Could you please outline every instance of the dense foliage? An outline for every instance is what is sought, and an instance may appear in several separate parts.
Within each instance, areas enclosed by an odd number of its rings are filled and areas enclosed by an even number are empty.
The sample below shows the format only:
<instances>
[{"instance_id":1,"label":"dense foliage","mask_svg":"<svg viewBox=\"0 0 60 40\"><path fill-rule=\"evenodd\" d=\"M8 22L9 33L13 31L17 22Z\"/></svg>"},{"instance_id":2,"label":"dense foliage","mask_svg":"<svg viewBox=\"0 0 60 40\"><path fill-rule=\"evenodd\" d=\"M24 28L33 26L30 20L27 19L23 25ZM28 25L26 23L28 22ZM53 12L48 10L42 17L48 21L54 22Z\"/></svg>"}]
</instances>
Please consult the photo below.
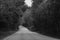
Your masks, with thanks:
<instances>
[{"instance_id":1,"label":"dense foliage","mask_svg":"<svg viewBox=\"0 0 60 40\"><path fill-rule=\"evenodd\" d=\"M23 10L21 9L22 7L20 6L23 6L24 2L23 1L21 2L22 1L10 0L0 0L0 31L6 31L13 30L17 30L19 25L20 25L20 19L22 16Z\"/></svg>"},{"instance_id":2,"label":"dense foliage","mask_svg":"<svg viewBox=\"0 0 60 40\"><path fill-rule=\"evenodd\" d=\"M44 7L42 5L43 9L40 8L37 8L36 12L32 12L35 13L33 14L35 20L34 20L34 27L38 33L41 33L46 35L49 35L52 36L53 35L54 37L59 37L60 36L60 12L59 11L60 11L60 3L59 2L56 2L56 0L50 2L50 4L48 4L48 5L46 4ZM43 5L44 5L44 4ZM47 6L46 5L47 5ZM45 6L46 6L46 7Z\"/></svg>"},{"instance_id":3,"label":"dense foliage","mask_svg":"<svg viewBox=\"0 0 60 40\"><path fill-rule=\"evenodd\" d=\"M32 22L34 27L30 27L31 29L30 30L37 32L37 33L46 35L54 37L60 38L60 5L59 0L48 0L48 1L42 4L37 5L36 2L32 8L32 10L31 14L33 19L35 20ZM27 28L29 28L28 26ZM35 4L36 4L36 5L35 6Z\"/></svg>"}]
</instances>

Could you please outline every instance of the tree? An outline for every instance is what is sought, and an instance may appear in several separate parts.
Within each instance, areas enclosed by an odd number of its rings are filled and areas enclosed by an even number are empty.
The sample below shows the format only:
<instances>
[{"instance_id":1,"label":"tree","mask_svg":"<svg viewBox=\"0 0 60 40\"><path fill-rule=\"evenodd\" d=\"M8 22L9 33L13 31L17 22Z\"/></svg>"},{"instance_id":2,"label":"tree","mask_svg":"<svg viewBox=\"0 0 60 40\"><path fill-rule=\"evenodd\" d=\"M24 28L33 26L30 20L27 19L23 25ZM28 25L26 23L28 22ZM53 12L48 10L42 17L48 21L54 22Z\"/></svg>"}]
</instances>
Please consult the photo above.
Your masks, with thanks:
<instances>
[{"instance_id":1,"label":"tree","mask_svg":"<svg viewBox=\"0 0 60 40\"><path fill-rule=\"evenodd\" d=\"M60 9L60 4L58 0L49 0L44 3L39 5L38 4L33 6L32 9L32 13L31 11L32 18L35 20L32 22L34 27L31 28L35 30L31 30L33 31L40 34L46 35L50 37L56 38L60 38L60 31L59 33L60 29L60 11L59 13ZM34 7L35 6L37 7Z\"/></svg>"},{"instance_id":2,"label":"tree","mask_svg":"<svg viewBox=\"0 0 60 40\"><path fill-rule=\"evenodd\" d=\"M23 14L22 14L24 12L21 10L21 7L23 4L22 4L23 2L19 1L16 2L16 1L13 1L13 0L10 1L7 1L7 2L3 0L3 1L2 0L0 5L0 24L1 26L0 26L1 28L0 29L3 29L4 30L4 28L7 30L8 29L8 30L15 30L18 29L18 27L19 27L20 23L19 21L22 21L20 19ZM4 27L2 27L4 25ZM19 2L19 3L18 2ZM11 3L12 3L12 4ZM17 3L18 3L18 4ZM21 3L21 4L20 4ZM20 5L19 4L20 4ZM19 6L18 5L19 5ZM1 24L2 24L2 25Z\"/></svg>"}]
</instances>

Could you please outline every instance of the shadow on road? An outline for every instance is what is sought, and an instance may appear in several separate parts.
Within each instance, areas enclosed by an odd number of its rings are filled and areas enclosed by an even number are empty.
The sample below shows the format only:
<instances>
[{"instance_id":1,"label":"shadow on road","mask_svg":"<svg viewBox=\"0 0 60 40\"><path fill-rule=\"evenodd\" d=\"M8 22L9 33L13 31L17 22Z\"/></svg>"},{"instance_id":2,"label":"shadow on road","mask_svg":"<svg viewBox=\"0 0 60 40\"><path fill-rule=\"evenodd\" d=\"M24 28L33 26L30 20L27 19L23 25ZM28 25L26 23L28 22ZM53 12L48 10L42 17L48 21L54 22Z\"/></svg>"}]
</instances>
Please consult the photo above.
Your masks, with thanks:
<instances>
[{"instance_id":1,"label":"shadow on road","mask_svg":"<svg viewBox=\"0 0 60 40\"><path fill-rule=\"evenodd\" d=\"M9 36L15 33L17 31L11 31L7 32L0 32L0 40L4 39L4 38Z\"/></svg>"}]
</instances>

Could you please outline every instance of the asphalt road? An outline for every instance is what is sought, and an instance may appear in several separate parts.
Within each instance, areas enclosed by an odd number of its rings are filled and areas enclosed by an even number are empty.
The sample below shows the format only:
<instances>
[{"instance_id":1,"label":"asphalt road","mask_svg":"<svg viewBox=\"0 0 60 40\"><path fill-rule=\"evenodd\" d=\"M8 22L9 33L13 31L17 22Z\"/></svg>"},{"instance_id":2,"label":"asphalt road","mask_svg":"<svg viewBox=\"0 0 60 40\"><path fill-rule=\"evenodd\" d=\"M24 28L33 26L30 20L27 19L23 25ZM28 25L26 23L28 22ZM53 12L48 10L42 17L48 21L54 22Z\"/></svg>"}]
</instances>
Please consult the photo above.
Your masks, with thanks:
<instances>
[{"instance_id":1,"label":"asphalt road","mask_svg":"<svg viewBox=\"0 0 60 40\"><path fill-rule=\"evenodd\" d=\"M59 40L57 39L56 39L45 36L32 32L25 28L23 28L21 29L15 33L3 39L4 40ZM23 29L24 29L24 30L23 31Z\"/></svg>"}]
</instances>

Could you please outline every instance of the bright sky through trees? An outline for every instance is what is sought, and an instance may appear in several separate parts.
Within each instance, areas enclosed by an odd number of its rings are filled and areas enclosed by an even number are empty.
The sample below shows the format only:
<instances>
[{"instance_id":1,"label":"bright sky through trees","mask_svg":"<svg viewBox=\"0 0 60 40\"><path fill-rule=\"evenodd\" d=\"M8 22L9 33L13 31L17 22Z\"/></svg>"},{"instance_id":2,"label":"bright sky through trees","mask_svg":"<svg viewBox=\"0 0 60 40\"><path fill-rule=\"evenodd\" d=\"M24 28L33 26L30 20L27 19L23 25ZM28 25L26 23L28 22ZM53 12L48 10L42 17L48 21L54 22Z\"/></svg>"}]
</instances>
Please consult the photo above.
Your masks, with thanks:
<instances>
[{"instance_id":1,"label":"bright sky through trees","mask_svg":"<svg viewBox=\"0 0 60 40\"><path fill-rule=\"evenodd\" d=\"M33 2L32 0L25 0L24 3L25 1L25 5L28 5L26 6L31 7Z\"/></svg>"}]
</instances>

